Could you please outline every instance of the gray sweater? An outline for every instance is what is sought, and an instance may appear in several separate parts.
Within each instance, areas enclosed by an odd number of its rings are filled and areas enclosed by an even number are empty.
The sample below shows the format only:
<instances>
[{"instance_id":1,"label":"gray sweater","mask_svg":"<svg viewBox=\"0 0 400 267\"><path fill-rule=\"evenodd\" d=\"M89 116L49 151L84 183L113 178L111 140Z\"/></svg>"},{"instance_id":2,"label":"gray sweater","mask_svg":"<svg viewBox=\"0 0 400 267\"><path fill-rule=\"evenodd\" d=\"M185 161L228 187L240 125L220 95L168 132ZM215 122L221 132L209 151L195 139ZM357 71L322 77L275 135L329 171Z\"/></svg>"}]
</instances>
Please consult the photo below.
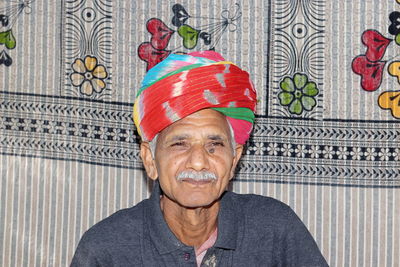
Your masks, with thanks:
<instances>
[{"instance_id":1,"label":"gray sweater","mask_svg":"<svg viewBox=\"0 0 400 267\"><path fill-rule=\"evenodd\" d=\"M249 267L258 266L328 266L312 237L304 225L294 212L286 205L274 199L256 195L225 192L221 199L221 205L218 217L218 237L213 247L208 249L201 266L245 266ZM160 199L161 189L156 181L151 197L128 209L121 210L93 226L83 236L77 247L71 266L175 266L196 266L196 258L194 248L185 245L176 238L169 228L163 217L160 207Z\"/></svg>"}]
</instances>

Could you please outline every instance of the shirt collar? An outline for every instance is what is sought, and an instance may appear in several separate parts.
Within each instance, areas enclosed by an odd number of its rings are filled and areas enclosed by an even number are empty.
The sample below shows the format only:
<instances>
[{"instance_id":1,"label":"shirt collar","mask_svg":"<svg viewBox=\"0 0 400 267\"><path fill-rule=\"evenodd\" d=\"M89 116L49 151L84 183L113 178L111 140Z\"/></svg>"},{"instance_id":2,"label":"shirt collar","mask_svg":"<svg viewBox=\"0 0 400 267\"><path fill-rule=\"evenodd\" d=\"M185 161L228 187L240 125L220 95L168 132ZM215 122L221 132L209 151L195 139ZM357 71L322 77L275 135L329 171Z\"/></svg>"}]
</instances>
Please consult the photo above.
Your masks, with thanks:
<instances>
[{"instance_id":1,"label":"shirt collar","mask_svg":"<svg viewBox=\"0 0 400 267\"><path fill-rule=\"evenodd\" d=\"M237 207L235 207L234 201L232 198L234 194L231 192L227 191L222 194L220 209L218 216L218 236L216 242L214 246L217 247L227 249L236 249L237 242L238 236L238 222L240 218L237 214Z\"/></svg>"},{"instance_id":2,"label":"shirt collar","mask_svg":"<svg viewBox=\"0 0 400 267\"><path fill-rule=\"evenodd\" d=\"M160 254L165 254L189 246L187 246L177 239L168 226L163 216L160 206L161 189L158 180L156 180L153 189L149 202L149 206L146 210L146 221L149 226L149 233L156 247ZM236 247L238 233L237 216L235 216L235 207L231 200L232 196L232 192L226 192L222 195L220 210L218 216L218 236L214 246L217 247L227 249L235 249Z\"/></svg>"},{"instance_id":3,"label":"shirt collar","mask_svg":"<svg viewBox=\"0 0 400 267\"><path fill-rule=\"evenodd\" d=\"M183 243L179 241L169 228L163 216L160 205L161 189L157 179L154 184L152 193L150 199L150 204L146 212L146 220L149 227L149 233L153 242L160 254L164 254L186 247Z\"/></svg>"}]
</instances>

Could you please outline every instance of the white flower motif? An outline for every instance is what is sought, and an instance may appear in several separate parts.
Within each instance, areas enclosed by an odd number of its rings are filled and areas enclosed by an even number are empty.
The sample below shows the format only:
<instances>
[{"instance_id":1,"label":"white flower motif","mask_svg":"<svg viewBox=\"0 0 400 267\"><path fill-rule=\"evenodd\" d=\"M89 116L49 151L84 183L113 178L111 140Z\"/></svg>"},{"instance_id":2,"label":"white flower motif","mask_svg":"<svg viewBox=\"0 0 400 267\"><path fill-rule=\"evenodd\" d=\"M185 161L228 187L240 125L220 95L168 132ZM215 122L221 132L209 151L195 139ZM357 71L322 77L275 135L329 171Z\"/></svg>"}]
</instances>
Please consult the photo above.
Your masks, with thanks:
<instances>
[{"instance_id":1,"label":"white flower motif","mask_svg":"<svg viewBox=\"0 0 400 267\"><path fill-rule=\"evenodd\" d=\"M260 142L262 143L255 143L254 146L255 144L254 150L256 155L260 155L264 154L264 151L268 149L265 146L264 148L264 143Z\"/></svg>"},{"instance_id":2,"label":"white flower motif","mask_svg":"<svg viewBox=\"0 0 400 267\"><path fill-rule=\"evenodd\" d=\"M321 149L319 145L312 145L309 150L309 151L311 158L319 158L321 153Z\"/></svg>"},{"instance_id":3,"label":"white flower motif","mask_svg":"<svg viewBox=\"0 0 400 267\"><path fill-rule=\"evenodd\" d=\"M79 136L80 126L80 124L76 122L72 123L70 125L70 135L77 136Z\"/></svg>"},{"instance_id":4,"label":"white flower motif","mask_svg":"<svg viewBox=\"0 0 400 267\"><path fill-rule=\"evenodd\" d=\"M389 161L389 158L392 154L389 149L390 148L381 148L380 153L379 151L378 155L380 159L380 160L385 161Z\"/></svg>"},{"instance_id":5,"label":"white flower motif","mask_svg":"<svg viewBox=\"0 0 400 267\"><path fill-rule=\"evenodd\" d=\"M61 132L61 126L60 128L61 124L59 122L53 121L49 121L48 124L49 128L49 132L53 134L60 134Z\"/></svg>"},{"instance_id":6,"label":"white flower motif","mask_svg":"<svg viewBox=\"0 0 400 267\"><path fill-rule=\"evenodd\" d=\"M305 154L307 153L307 150L305 145L296 145L295 151L296 155L300 157L305 158Z\"/></svg>"},{"instance_id":7,"label":"white flower motif","mask_svg":"<svg viewBox=\"0 0 400 267\"><path fill-rule=\"evenodd\" d=\"M347 159L347 158L349 154L348 150L347 152L347 147L339 147L337 152L336 150L336 154L337 154L339 159Z\"/></svg>"},{"instance_id":8,"label":"white flower motif","mask_svg":"<svg viewBox=\"0 0 400 267\"><path fill-rule=\"evenodd\" d=\"M333 146L326 146L323 151L323 153L324 157L328 159L332 159L335 154L335 151L333 150Z\"/></svg>"},{"instance_id":9,"label":"white flower motif","mask_svg":"<svg viewBox=\"0 0 400 267\"><path fill-rule=\"evenodd\" d=\"M267 149L267 151L269 155L273 155L275 156L277 155L279 151L278 144L276 143L269 143Z\"/></svg>"},{"instance_id":10,"label":"white flower motif","mask_svg":"<svg viewBox=\"0 0 400 267\"><path fill-rule=\"evenodd\" d=\"M365 152L364 155L365 155L367 160L372 161L374 161L376 156L377 156L377 151L376 153L375 148L368 147Z\"/></svg>"},{"instance_id":11,"label":"white flower motif","mask_svg":"<svg viewBox=\"0 0 400 267\"><path fill-rule=\"evenodd\" d=\"M291 156L291 155L294 151L291 145L292 144L283 144L283 146L282 146L281 150L283 154L283 155L288 157Z\"/></svg>"},{"instance_id":12,"label":"white flower motif","mask_svg":"<svg viewBox=\"0 0 400 267\"><path fill-rule=\"evenodd\" d=\"M354 160L360 160L363 153L362 152L360 147L354 147L353 147L351 152L350 150L350 154Z\"/></svg>"},{"instance_id":13,"label":"white flower motif","mask_svg":"<svg viewBox=\"0 0 400 267\"><path fill-rule=\"evenodd\" d=\"M49 121L45 120L37 120L37 126L39 131L43 133L48 133L51 127L50 128Z\"/></svg>"},{"instance_id":14,"label":"white flower motif","mask_svg":"<svg viewBox=\"0 0 400 267\"><path fill-rule=\"evenodd\" d=\"M18 131L18 130L21 125L18 118L11 118L11 122L10 124L11 126L11 130Z\"/></svg>"}]
</instances>

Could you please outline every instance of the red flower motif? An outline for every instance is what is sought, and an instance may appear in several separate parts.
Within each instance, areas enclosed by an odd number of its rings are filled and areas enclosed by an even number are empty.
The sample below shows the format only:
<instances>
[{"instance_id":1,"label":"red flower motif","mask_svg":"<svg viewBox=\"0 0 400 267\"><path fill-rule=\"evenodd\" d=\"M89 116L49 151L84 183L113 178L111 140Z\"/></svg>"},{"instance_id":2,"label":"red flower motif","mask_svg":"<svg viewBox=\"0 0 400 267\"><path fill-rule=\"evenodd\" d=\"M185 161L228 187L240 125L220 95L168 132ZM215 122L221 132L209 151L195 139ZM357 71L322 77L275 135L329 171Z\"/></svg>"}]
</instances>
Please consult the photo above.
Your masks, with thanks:
<instances>
[{"instance_id":1,"label":"red flower motif","mask_svg":"<svg viewBox=\"0 0 400 267\"><path fill-rule=\"evenodd\" d=\"M148 42L143 42L138 48L138 52L139 58L147 63L146 71L147 71L166 58L171 52L172 51L166 50L160 50L156 49Z\"/></svg>"},{"instance_id":2,"label":"red flower motif","mask_svg":"<svg viewBox=\"0 0 400 267\"><path fill-rule=\"evenodd\" d=\"M362 35L362 40L363 44L367 46L366 56L369 61L376 61L381 60L383 56L385 53L387 47L390 43L392 40L385 37L378 32L374 30L366 30Z\"/></svg>"},{"instance_id":3,"label":"red flower motif","mask_svg":"<svg viewBox=\"0 0 400 267\"><path fill-rule=\"evenodd\" d=\"M386 61L379 61L375 62L369 61L365 55L362 55L355 57L352 63L352 71L361 76L361 86L364 90L369 91L373 91L377 90L380 86L382 81L382 77L383 71Z\"/></svg>"},{"instance_id":4,"label":"red flower motif","mask_svg":"<svg viewBox=\"0 0 400 267\"><path fill-rule=\"evenodd\" d=\"M386 61L381 60L385 53L388 46L392 40L385 37L376 30L365 30L362 35L362 42L367 48L365 55L360 55L354 58L352 62L352 68L353 72L361 76L361 86L364 90L369 91L373 91L377 90L380 86L382 81L383 71Z\"/></svg>"},{"instance_id":5,"label":"red flower motif","mask_svg":"<svg viewBox=\"0 0 400 267\"><path fill-rule=\"evenodd\" d=\"M161 50L166 48L174 31L172 29L168 28L166 24L160 20L156 18L153 18L147 21L147 28L148 32L152 35L151 40L151 45L156 49Z\"/></svg>"},{"instance_id":6,"label":"red flower motif","mask_svg":"<svg viewBox=\"0 0 400 267\"><path fill-rule=\"evenodd\" d=\"M155 18L147 20L147 29L152 36L150 42L144 42L139 45L138 50L138 54L139 58L147 63L146 71L147 71L166 58L171 52L171 51L164 49L167 47L171 37L174 31L167 27L166 24L159 19Z\"/></svg>"}]
</instances>

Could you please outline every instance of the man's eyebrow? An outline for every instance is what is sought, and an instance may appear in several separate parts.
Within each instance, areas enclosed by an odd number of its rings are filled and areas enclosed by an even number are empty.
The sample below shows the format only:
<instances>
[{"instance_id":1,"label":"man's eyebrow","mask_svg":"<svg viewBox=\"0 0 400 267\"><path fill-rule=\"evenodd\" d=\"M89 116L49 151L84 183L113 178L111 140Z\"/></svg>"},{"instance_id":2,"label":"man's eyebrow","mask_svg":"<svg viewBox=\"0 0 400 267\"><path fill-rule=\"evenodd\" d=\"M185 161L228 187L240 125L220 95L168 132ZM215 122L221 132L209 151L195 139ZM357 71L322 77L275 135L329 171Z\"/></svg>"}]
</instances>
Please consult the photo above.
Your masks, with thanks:
<instances>
[{"instance_id":1,"label":"man's eyebrow","mask_svg":"<svg viewBox=\"0 0 400 267\"><path fill-rule=\"evenodd\" d=\"M214 141L223 141L227 138L222 137L224 136L218 135L208 135L207 138Z\"/></svg>"},{"instance_id":2,"label":"man's eyebrow","mask_svg":"<svg viewBox=\"0 0 400 267\"><path fill-rule=\"evenodd\" d=\"M184 140L188 139L189 135L175 135L171 137L169 137L167 138L167 142L181 141Z\"/></svg>"}]
</instances>

